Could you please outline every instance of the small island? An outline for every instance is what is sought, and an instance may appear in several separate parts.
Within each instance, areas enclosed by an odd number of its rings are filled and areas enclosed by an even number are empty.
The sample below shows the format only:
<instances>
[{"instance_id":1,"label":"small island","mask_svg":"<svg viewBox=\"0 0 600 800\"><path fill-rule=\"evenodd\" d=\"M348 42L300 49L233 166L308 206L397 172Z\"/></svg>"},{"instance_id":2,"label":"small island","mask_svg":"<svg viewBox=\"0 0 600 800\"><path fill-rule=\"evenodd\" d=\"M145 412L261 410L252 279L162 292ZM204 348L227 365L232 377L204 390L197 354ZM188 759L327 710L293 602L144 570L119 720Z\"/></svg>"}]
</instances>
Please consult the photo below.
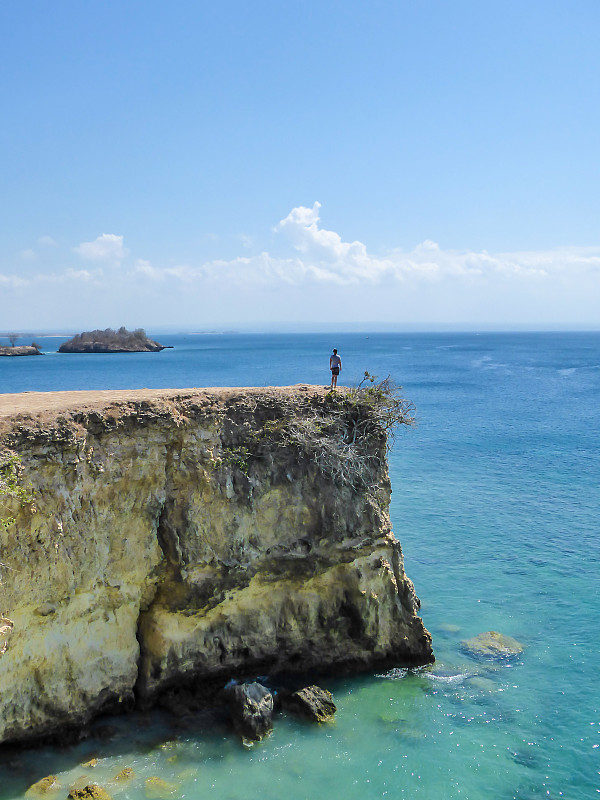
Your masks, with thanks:
<instances>
[{"instance_id":1,"label":"small island","mask_svg":"<svg viewBox=\"0 0 600 800\"><path fill-rule=\"evenodd\" d=\"M25 346L0 346L0 356L19 356L42 355L38 347L34 345L27 345Z\"/></svg>"},{"instance_id":2,"label":"small island","mask_svg":"<svg viewBox=\"0 0 600 800\"><path fill-rule=\"evenodd\" d=\"M21 356L42 355L40 347L36 342L32 342L31 345L22 345L16 346L16 342L19 337L19 334L9 334L8 337L10 344L9 346L0 346L0 356L5 356L12 357Z\"/></svg>"},{"instance_id":3,"label":"small island","mask_svg":"<svg viewBox=\"0 0 600 800\"><path fill-rule=\"evenodd\" d=\"M128 331L124 326L116 330L109 328L102 330L96 330L88 332L82 332L60 346L58 352L63 353L113 353L136 352L158 352L166 348L157 342L148 338L144 330L139 328L134 331Z\"/></svg>"}]
</instances>

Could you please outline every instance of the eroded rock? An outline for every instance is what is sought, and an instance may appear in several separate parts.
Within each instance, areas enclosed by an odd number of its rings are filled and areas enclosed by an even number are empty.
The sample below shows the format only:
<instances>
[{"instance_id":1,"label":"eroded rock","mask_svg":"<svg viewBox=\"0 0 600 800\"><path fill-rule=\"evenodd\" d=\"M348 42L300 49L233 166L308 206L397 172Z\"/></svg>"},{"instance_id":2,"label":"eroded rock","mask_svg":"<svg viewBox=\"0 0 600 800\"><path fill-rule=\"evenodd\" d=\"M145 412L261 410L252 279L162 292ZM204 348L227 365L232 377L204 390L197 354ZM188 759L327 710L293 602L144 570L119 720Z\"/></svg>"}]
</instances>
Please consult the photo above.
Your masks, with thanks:
<instances>
[{"instance_id":1,"label":"eroded rock","mask_svg":"<svg viewBox=\"0 0 600 800\"><path fill-rule=\"evenodd\" d=\"M31 785L26 792L26 797L31 798L42 797L46 797L58 791L60 785L56 775L48 775Z\"/></svg>"},{"instance_id":2,"label":"eroded rock","mask_svg":"<svg viewBox=\"0 0 600 800\"><path fill-rule=\"evenodd\" d=\"M174 795L177 790L177 786L157 776L153 776L145 780L144 787L144 791L145 795L148 800L168 800Z\"/></svg>"},{"instance_id":3,"label":"eroded rock","mask_svg":"<svg viewBox=\"0 0 600 800\"><path fill-rule=\"evenodd\" d=\"M14 629L14 623L10 619L0 616L0 657L4 654L8 648L9 641Z\"/></svg>"},{"instance_id":4,"label":"eroded rock","mask_svg":"<svg viewBox=\"0 0 600 800\"><path fill-rule=\"evenodd\" d=\"M324 722L332 719L337 709L333 700L333 696L329 691L314 685L310 685L291 694L283 699L283 707L301 718L316 722Z\"/></svg>"},{"instance_id":5,"label":"eroded rock","mask_svg":"<svg viewBox=\"0 0 600 800\"><path fill-rule=\"evenodd\" d=\"M2 576L2 605L0 742L54 734L60 726L85 724L102 712L127 708L135 700L150 707L172 686L220 684L231 675L320 670L361 670L393 664L416 665L432 662L431 639L418 615L419 602L404 569L401 548L391 532L385 433L366 404L346 408L342 389L333 398L320 388L303 386L290 388L69 393L0 397L0 445L20 457L24 482L31 483L37 511L15 507L16 522L2 533L0 562L7 565ZM352 426L350 460L340 463L339 446ZM185 714L185 703L173 704L173 712ZM19 621L14 632L8 618Z\"/></svg>"},{"instance_id":6,"label":"eroded rock","mask_svg":"<svg viewBox=\"0 0 600 800\"><path fill-rule=\"evenodd\" d=\"M113 777L116 782L125 782L130 780L135 777L135 773L132 767L126 767L121 770Z\"/></svg>"},{"instance_id":7,"label":"eroded rock","mask_svg":"<svg viewBox=\"0 0 600 800\"><path fill-rule=\"evenodd\" d=\"M256 682L233 685L227 688L225 692L233 724L237 732L245 739L257 741L264 737L272 728L272 722L274 703L272 694L267 688Z\"/></svg>"},{"instance_id":8,"label":"eroded rock","mask_svg":"<svg viewBox=\"0 0 600 800\"><path fill-rule=\"evenodd\" d=\"M111 796L107 791L107 790L97 784L92 783L80 788L72 788L69 793L68 800L112 800Z\"/></svg>"}]
</instances>

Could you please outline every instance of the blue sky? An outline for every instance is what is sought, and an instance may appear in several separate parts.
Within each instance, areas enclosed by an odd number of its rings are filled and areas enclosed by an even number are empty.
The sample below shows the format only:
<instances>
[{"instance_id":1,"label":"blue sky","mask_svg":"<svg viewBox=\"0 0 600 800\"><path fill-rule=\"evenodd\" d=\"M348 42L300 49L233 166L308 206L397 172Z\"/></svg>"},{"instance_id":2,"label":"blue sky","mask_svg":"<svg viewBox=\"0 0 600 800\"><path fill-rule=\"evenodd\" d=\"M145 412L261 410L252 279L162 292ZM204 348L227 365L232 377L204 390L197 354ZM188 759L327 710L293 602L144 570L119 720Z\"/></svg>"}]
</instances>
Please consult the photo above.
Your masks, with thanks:
<instances>
[{"instance_id":1,"label":"blue sky","mask_svg":"<svg viewBox=\"0 0 600 800\"><path fill-rule=\"evenodd\" d=\"M3 224L0 245L0 330L50 330L116 326L160 328L343 326L498 328L600 327L600 47L600 4L595 0L502 0L400 0L384 2L198 2L35 0L1 6L0 72Z\"/></svg>"}]
</instances>

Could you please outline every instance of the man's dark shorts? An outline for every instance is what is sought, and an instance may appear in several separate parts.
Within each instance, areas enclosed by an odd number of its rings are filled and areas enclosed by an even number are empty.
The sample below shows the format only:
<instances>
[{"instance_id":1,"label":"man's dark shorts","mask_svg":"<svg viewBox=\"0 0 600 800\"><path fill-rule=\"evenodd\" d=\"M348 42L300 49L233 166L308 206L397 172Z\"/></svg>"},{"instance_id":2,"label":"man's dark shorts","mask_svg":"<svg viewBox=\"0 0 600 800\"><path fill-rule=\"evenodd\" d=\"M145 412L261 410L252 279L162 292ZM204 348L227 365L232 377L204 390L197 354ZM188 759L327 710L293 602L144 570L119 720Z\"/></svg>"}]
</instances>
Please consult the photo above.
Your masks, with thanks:
<instances>
[{"instance_id":1,"label":"man's dark shorts","mask_svg":"<svg viewBox=\"0 0 600 800\"><path fill-rule=\"evenodd\" d=\"M332 367L331 369L332 375L337 376L339 375L340 371L339 367Z\"/></svg>"}]
</instances>

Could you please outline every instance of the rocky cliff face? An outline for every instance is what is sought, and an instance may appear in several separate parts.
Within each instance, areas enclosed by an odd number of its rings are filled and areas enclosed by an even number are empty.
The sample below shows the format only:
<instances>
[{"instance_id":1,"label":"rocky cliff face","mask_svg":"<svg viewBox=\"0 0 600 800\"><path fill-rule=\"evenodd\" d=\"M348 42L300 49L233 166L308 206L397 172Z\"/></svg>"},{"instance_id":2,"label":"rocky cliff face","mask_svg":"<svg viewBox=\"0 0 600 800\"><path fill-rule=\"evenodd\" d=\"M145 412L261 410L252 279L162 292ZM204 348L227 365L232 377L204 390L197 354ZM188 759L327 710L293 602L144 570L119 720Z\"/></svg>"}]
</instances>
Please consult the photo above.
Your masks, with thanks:
<instances>
[{"instance_id":1,"label":"rocky cliff face","mask_svg":"<svg viewBox=\"0 0 600 800\"><path fill-rule=\"evenodd\" d=\"M313 387L201 391L132 392L117 399L78 400L74 392L59 410L16 414L0 419L0 443L21 459L20 483L33 485L33 504L1 497L0 515L14 515L15 522L0 532L0 741L47 734L64 725L82 723L102 709L124 703L152 703L159 694L182 682L226 681L233 675L304 670L362 669L385 664L423 664L433 660L430 637L417 614L418 600L404 571L400 545L392 534L388 512L390 489L385 452L385 435L367 405L331 397Z\"/></svg>"}]
</instances>

